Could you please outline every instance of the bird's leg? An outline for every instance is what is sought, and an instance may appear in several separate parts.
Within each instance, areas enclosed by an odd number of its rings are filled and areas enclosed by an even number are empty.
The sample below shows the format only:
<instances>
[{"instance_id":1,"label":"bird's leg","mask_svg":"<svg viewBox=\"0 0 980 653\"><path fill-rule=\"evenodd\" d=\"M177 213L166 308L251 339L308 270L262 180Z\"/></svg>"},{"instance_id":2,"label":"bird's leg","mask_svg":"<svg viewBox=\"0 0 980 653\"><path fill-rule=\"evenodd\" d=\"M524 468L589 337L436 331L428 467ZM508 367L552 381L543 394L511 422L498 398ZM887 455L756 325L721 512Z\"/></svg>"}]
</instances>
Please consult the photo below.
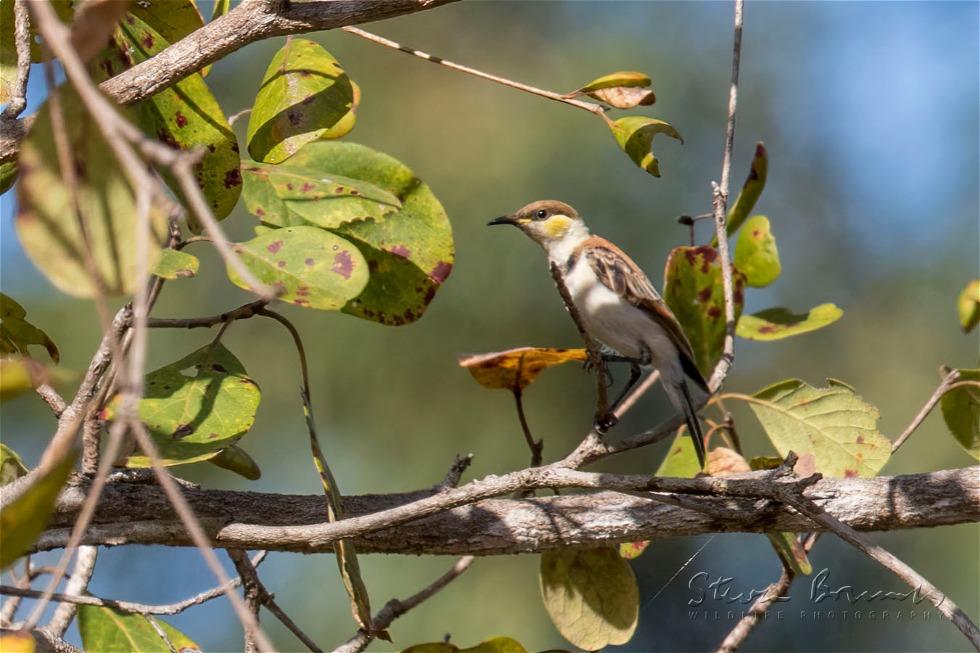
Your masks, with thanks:
<instances>
[{"instance_id":1,"label":"bird's leg","mask_svg":"<svg viewBox=\"0 0 980 653\"><path fill-rule=\"evenodd\" d=\"M639 381L642 375L641 365L644 361L641 359L632 359L624 357L620 357L624 362L630 362L630 375L624 387L620 393L610 406L606 414L600 418L596 425L600 433L604 433L618 423L618 418L615 414L616 410L629 394Z\"/></svg>"}]
</instances>

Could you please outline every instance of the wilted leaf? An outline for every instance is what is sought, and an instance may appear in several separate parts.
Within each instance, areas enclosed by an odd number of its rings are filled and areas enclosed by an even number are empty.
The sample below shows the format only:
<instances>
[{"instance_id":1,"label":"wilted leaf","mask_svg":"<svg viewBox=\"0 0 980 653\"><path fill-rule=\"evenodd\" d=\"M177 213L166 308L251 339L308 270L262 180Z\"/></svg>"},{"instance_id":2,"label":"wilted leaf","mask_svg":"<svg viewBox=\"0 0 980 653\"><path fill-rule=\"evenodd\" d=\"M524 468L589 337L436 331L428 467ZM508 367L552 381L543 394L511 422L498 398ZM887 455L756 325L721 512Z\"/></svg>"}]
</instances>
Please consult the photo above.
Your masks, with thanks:
<instances>
[{"instance_id":1,"label":"wilted leaf","mask_svg":"<svg viewBox=\"0 0 980 653\"><path fill-rule=\"evenodd\" d=\"M26 356L17 355L0 357L0 401L6 401L49 381L51 375L49 369L44 365Z\"/></svg>"},{"instance_id":2,"label":"wilted leaf","mask_svg":"<svg viewBox=\"0 0 980 653\"><path fill-rule=\"evenodd\" d=\"M74 91L68 86L61 86L60 97L66 121L66 130L78 184L78 203L91 241L86 243L73 210L69 189L59 167L48 101L39 109L36 121L21 145L19 162L22 174L17 190L19 208L15 225L25 252L54 285L64 292L77 296L93 296L96 287L85 265L85 252L90 253L109 294L129 294L136 290L138 212L133 193L110 148ZM157 238L162 239L166 226L166 216L154 204L149 215ZM150 246L146 264L151 270L159 257L159 248L155 242Z\"/></svg>"},{"instance_id":3,"label":"wilted leaf","mask_svg":"<svg viewBox=\"0 0 980 653\"><path fill-rule=\"evenodd\" d=\"M0 530L3 534L3 545L0 549L0 569L5 569L28 550L32 546L43 531L49 521L55 502L73 467L77 456L77 451L73 450L70 454L49 464L46 468L39 469L34 479L20 493L16 498L8 502L0 511Z\"/></svg>"},{"instance_id":4,"label":"wilted leaf","mask_svg":"<svg viewBox=\"0 0 980 653\"><path fill-rule=\"evenodd\" d=\"M198 271L200 262L198 258L185 252L168 248L161 250L161 256L153 270L153 274L162 278L173 280L178 278L191 277L195 276Z\"/></svg>"},{"instance_id":5,"label":"wilted leaf","mask_svg":"<svg viewBox=\"0 0 980 653\"><path fill-rule=\"evenodd\" d=\"M640 105L652 105L655 101L655 95L649 88L651 81L649 77L643 73L632 71L623 71L609 74L596 79L565 97L574 97L580 95L587 95L619 109L631 108Z\"/></svg>"},{"instance_id":6,"label":"wilted leaf","mask_svg":"<svg viewBox=\"0 0 980 653\"><path fill-rule=\"evenodd\" d=\"M304 145L319 138L349 112L353 103L353 92L349 78L334 57L320 45L310 40L294 38L288 40L270 62L250 115L247 133L248 151L254 159L268 163L280 163L294 154Z\"/></svg>"},{"instance_id":7,"label":"wilted leaf","mask_svg":"<svg viewBox=\"0 0 980 653\"><path fill-rule=\"evenodd\" d=\"M146 374L144 397L139 402L138 413L159 448L162 463L167 466L195 462L212 458L241 438L252 426L260 398L260 390L236 357L221 344L207 345L179 360ZM150 467L148 457L134 455L125 460L128 467ZM119 411L121 397L117 396L107 408L107 419L113 419Z\"/></svg>"},{"instance_id":8,"label":"wilted leaf","mask_svg":"<svg viewBox=\"0 0 980 653\"><path fill-rule=\"evenodd\" d=\"M843 311L831 302L814 307L806 314L795 314L784 308L771 308L752 315L742 315L736 326L736 334L743 338L762 341L776 340L816 330L834 323L843 315Z\"/></svg>"},{"instance_id":9,"label":"wilted leaf","mask_svg":"<svg viewBox=\"0 0 980 653\"><path fill-rule=\"evenodd\" d=\"M109 608L81 604L78 609L78 625L85 650L102 653L171 653L175 651L182 653L192 653L200 651L198 644L176 629L157 617L147 617L139 614L128 614ZM150 622L149 618L153 619L166 636L165 640Z\"/></svg>"},{"instance_id":10,"label":"wilted leaf","mask_svg":"<svg viewBox=\"0 0 980 653\"><path fill-rule=\"evenodd\" d=\"M672 250L666 262L664 299L677 318L691 342L697 365L707 378L722 354L725 331L725 317L721 263L716 249L706 246L696 247L679 247ZM740 316L744 300L744 277L737 270L733 270L733 295L736 321Z\"/></svg>"},{"instance_id":11,"label":"wilted leaf","mask_svg":"<svg viewBox=\"0 0 980 653\"><path fill-rule=\"evenodd\" d=\"M757 215L749 219L740 233L735 249L734 264L741 273L745 275L747 285L755 287L763 287L767 286L777 279L781 272L781 265L775 240L770 230L770 224L767 216Z\"/></svg>"},{"instance_id":12,"label":"wilted leaf","mask_svg":"<svg viewBox=\"0 0 980 653\"><path fill-rule=\"evenodd\" d=\"M493 353L459 356L459 365L469 370L472 375L481 385L493 389L522 390L532 383L542 371L550 367L573 361L585 362L588 357L586 349L565 349L525 347Z\"/></svg>"},{"instance_id":13,"label":"wilted leaf","mask_svg":"<svg viewBox=\"0 0 980 653\"><path fill-rule=\"evenodd\" d=\"M317 141L307 145L290 159L289 164L319 168L325 175L333 174L367 182L392 193L402 204L401 209L380 221L364 221L348 223L331 230L335 233L349 239L361 250L370 268L370 280L362 293L344 307L343 311L366 319L397 326L412 322L420 317L452 270L454 251L451 227L444 209L428 187L408 168L393 158L361 145L335 141Z\"/></svg>"},{"instance_id":14,"label":"wilted leaf","mask_svg":"<svg viewBox=\"0 0 980 653\"><path fill-rule=\"evenodd\" d=\"M647 541L643 541L627 542L619 544L619 553L622 558L626 560L632 560L637 558L642 555L650 543L648 539Z\"/></svg>"},{"instance_id":15,"label":"wilted leaf","mask_svg":"<svg viewBox=\"0 0 980 653\"><path fill-rule=\"evenodd\" d=\"M763 389L746 399L779 453L784 456L793 450L800 458L801 462L811 456L815 471L831 477L874 476L890 457L891 443L877 430L878 410L855 394L851 387L839 381L828 379L828 388L815 388L798 379L789 379Z\"/></svg>"},{"instance_id":16,"label":"wilted leaf","mask_svg":"<svg viewBox=\"0 0 980 653\"><path fill-rule=\"evenodd\" d=\"M639 602L638 589L635 576L629 564L611 546L589 549L563 549L547 551L541 555L540 570L541 589L545 607L555 625L564 638L574 645L588 651L596 651L610 645L626 644L631 638L637 625Z\"/></svg>"},{"instance_id":17,"label":"wilted leaf","mask_svg":"<svg viewBox=\"0 0 980 653\"><path fill-rule=\"evenodd\" d=\"M18 454L4 444L0 442L0 485L5 485L28 473L28 470Z\"/></svg>"},{"instance_id":18,"label":"wilted leaf","mask_svg":"<svg viewBox=\"0 0 980 653\"><path fill-rule=\"evenodd\" d=\"M56 363L60 361L60 354L56 345L45 332L26 321L26 311L20 304L4 293L0 293L0 353L7 354L13 354L17 353L29 355L28 346L33 345L43 346L52 360Z\"/></svg>"},{"instance_id":19,"label":"wilted leaf","mask_svg":"<svg viewBox=\"0 0 980 653\"><path fill-rule=\"evenodd\" d=\"M616 87L649 87L651 83L650 77L644 73L635 71L617 71L600 77L593 80L588 83L569 95L586 94L598 90Z\"/></svg>"},{"instance_id":20,"label":"wilted leaf","mask_svg":"<svg viewBox=\"0 0 980 653\"><path fill-rule=\"evenodd\" d=\"M250 455L239 447L234 445L222 450L215 456L209 460L210 463L238 474L249 480L258 480L261 476L261 471L258 465Z\"/></svg>"},{"instance_id":21,"label":"wilted leaf","mask_svg":"<svg viewBox=\"0 0 980 653\"><path fill-rule=\"evenodd\" d=\"M940 401L941 410L947 426L958 442L969 454L975 458L980 459L980 387L972 386L959 387L946 393ZM966 381L980 382L980 369L961 369L959 382Z\"/></svg>"},{"instance_id":22,"label":"wilted leaf","mask_svg":"<svg viewBox=\"0 0 980 653\"><path fill-rule=\"evenodd\" d=\"M218 102L199 73L194 73L128 109L129 114L145 133L152 135L167 145L184 150L201 147L204 155L196 168L196 178L216 218L220 220L227 216L237 203L241 188L239 148L236 138ZM103 51L98 60L100 79L111 77L158 54L171 44L166 37L131 12L120 24L113 37L114 46ZM156 2L149 8L156 20L169 12L170 4ZM176 11L187 11L183 0L172 5ZM200 226L189 217L189 223L193 230L200 231ZM177 185L169 176L165 176L176 191ZM184 28L168 26L176 32Z\"/></svg>"},{"instance_id":23,"label":"wilted leaf","mask_svg":"<svg viewBox=\"0 0 980 653\"><path fill-rule=\"evenodd\" d=\"M641 168L656 177L660 177L659 163L652 149L652 142L655 135L663 133L683 143L683 139L677 130L666 122L642 116L628 116L617 120L612 124L611 128L616 139L623 151Z\"/></svg>"},{"instance_id":24,"label":"wilted leaf","mask_svg":"<svg viewBox=\"0 0 980 653\"><path fill-rule=\"evenodd\" d=\"M246 267L261 281L281 290L279 299L296 305L324 310L340 309L347 302L360 294L368 280L368 266L358 249L349 242L329 232L310 226L299 226L272 230L246 242L234 246ZM229 266L227 270L229 277L235 284L247 289L249 285Z\"/></svg>"},{"instance_id":25,"label":"wilted leaf","mask_svg":"<svg viewBox=\"0 0 980 653\"><path fill-rule=\"evenodd\" d=\"M350 81L353 93L352 106L348 112L330 128L321 134L320 139L331 140L340 138L348 134L354 127L356 123L356 113L360 103L361 97L361 90L359 85L352 80Z\"/></svg>"},{"instance_id":26,"label":"wilted leaf","mask_svg":"<svg viewBox=\"0 0 980 653\"><path fill-rule=\"evenodd\" d=\"M722 476L743 473L751 471L751 468L743 456L736 451L727 447L720 446L712 449L707 453L705 469L706 473L713 476Z\"/></svg>"},{"instance_id":27,"label":"wilted leaf","mask_svg":"<svg viewBox=\"0 0 980 653\"><path fill-rule=\"evenodd\" d=\"M391 193L368 182L333 174L325 174L320 167L297 165L292 160L277 166L248 161L242 167L244 182L243 195L247 209L261 219L263 223L280 227L309 224L329 229L351 222L365 220L379 221L401 208L401 201Z\"/></svg>"},{"instance_id":28,"label":"wilted leaf","mask_svg":"<svg viewBox=\"0 0 980 653\"><path fill-rule=\"evenodd\" d=\"M980 321L980 278L970 282L959 296L957 304L960 325L964 333L969 333Z\"/></svg>"},{"instance_id":29,"label":"wilted leaf","mask_svg":"<svg viewBox=\"0 0 980 653\"><path fill-rule=\"evenodd\" d=\"M727 234L730 236L735 233L749 215L756 203L764 188L766 182L768 166L768 156L766 148L762 142L758 141L749 174L735 201L731 206L728 212L726 223ZM712 246L717 246L717 237L712 240Z\"/></svg>"}]
</instances>

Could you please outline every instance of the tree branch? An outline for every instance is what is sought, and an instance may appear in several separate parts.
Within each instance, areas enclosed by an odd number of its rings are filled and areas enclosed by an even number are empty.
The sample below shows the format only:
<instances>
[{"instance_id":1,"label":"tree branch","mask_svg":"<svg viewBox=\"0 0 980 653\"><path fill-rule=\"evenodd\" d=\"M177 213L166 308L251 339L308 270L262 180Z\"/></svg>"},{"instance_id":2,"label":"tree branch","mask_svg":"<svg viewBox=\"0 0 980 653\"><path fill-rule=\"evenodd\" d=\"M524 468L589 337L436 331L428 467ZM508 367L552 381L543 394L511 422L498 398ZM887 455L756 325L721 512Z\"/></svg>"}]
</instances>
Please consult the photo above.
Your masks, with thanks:
<instances>
[{"instance_id":1,"label":"tree branch","mask_svg":"<svg viewBox=\"0 0 980 653\"><path fill-rule=\"evenodd\" d=\"M488 555L538 552L557 548L720 532L810 531L824 528L778 502L764 503L757 498L774 496L770 471L722 478L672 479L554 471L546 468L482 479L453 490L345 497L344 508L347 520L328 523L322 509L322 496L273 494L184 488L183 493L215 547L330 553L334 540L353 536L359 552L412 554ZM980 467L975 467L904 476L821 480L807 490L806 495L833 517L861 532L929 527L980 521ZM148 544L187 546L193 545L161 489L153 484L111 481L82 543L107 545ZM86 482L76 480L61 494L50 526L36 545L37 551L63 547L86 491ZM489 499L529 488L604 486L616 491L519 499ZM685 492L689 501L697 501L710 512L669 505L623 491ZM19 480L0 489L0 499L4 504L15 494Z\"/></svg>"}]
</instances>

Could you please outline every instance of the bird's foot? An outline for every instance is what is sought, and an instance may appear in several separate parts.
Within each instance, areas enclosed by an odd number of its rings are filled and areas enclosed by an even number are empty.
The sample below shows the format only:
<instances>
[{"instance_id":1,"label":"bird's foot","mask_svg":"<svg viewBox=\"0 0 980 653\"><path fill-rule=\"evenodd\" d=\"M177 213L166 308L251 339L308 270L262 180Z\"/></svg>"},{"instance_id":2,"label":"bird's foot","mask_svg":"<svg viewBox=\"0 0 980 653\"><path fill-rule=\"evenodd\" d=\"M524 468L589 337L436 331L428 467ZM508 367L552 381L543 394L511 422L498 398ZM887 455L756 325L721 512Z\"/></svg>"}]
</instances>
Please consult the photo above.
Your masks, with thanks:
<instances>
[{"instance_id":1,"label":"bird's foot","mask_svg":"<svg viewBox=\"0 0 980 653\"><path fill-rule=\"evenodd\" d=\"M612 412L608 412L605 414L598 417L595 423L595 428L598 433L604 434L618 424L619 418Z\"/></svg>"},{"instance_id":2,"label":"bird's foot","mask_svg":"<svg viewBox=\"0 0 980 653\"><path fill-rule=\"evenodd\" d=\"M607 362L604 357L604 364L602 365L604 380L606 387L611 387L614 383L614 378L608 367L605 363ZM595 371L596 367L591 358L587 358L582 364L584 369L591 374Z\"/></svg>"}]
</instances>

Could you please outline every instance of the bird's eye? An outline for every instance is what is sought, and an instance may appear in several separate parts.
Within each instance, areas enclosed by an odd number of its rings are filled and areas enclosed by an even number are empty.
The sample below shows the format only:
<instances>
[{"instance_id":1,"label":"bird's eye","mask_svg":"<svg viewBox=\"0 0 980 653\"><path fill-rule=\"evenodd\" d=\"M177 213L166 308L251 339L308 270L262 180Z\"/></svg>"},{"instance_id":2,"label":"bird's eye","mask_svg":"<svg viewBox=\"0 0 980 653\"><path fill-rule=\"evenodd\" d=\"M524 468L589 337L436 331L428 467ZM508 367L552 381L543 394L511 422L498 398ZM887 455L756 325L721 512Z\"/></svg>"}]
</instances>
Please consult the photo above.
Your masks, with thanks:
<instances>
[{"instance_id":1,"label":"bird's eye","mask_svg":"<svg viewBox=\"0 0 980 653\"><path fill-rule=\"evenodd\" d=\"M543 219L547 216L547 211L543 209L536 211L536 217L539 219Z\"/></svg>"}]
</instances>

